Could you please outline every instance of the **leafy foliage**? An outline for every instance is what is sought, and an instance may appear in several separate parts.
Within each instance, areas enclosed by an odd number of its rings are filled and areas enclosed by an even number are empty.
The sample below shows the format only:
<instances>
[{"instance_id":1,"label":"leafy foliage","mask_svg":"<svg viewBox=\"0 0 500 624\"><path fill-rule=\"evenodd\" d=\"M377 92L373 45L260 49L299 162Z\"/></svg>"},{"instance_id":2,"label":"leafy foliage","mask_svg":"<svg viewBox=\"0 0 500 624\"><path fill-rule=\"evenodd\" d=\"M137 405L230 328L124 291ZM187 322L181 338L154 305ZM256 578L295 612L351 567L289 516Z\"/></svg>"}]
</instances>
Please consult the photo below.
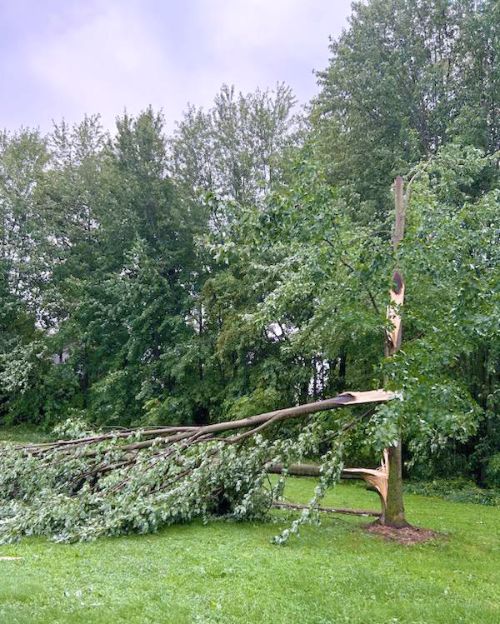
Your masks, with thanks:
<instances>
[{"instance_id":1,"label":"leafy foliage","mask_svg":"<svg viewBox=\"0 0 500 624\"><path fill-rule=\"evenodd\" d=\"M457 479L443 480L435 480L431 482L421 481L415 481L407 482L405 486L405 491L413 493L428 496L437 496L454 502L467 503L472 503L490 506L497 506L500 502L500 495L499 490L479 488L474 483L462 478Z\"/></svg>"},{"instance_id":2,"label":"leafy foliage","mask_svg":"<svg viewBox=\"0 0 500 624\"><path fill-rule=\"evenodd\" d=\"M367 3L355 2L349 28L330 45L331 59L325 71L318 73L321 91L315 102L314 117L319 145L331 180L343 187L351 209L360 221L386 216L389 204L388 189L395 176L406 172L421 160L427 158L449 142L464 142L492 153L500 149L497 97L500 77L498 67L499 39L495 25L499 18L498 3L493 0L373 0Z\"/></svg>"},{"instance_id":3,"label":"leafy foliage","mask_svg":"<svg viewBox=\"0 0 500 624\"><path fill-rule=\"evenodd\" d=\"M197 440L196 436L177 442L167 443L169 437L159 436L146 443L147 429L108 436L82 430L84 422L70 419L54 433L77 434L81 437L69 441L24 447L5 445L0 450L0 540L11 541L28 535L44 535L60 542L95 539L100 536L155 532L161 527L200 518L205 521L212 516L222 516L238 520L265 517L274 499L281 495L285 484L284 474L274 485L268 480L267 467L272 463L288 464L318 452L318 444L326 437L332 439L332 432L325 432L323 421L310 424L295 438L278 438L274 440L255 434L244 444L233 444L230 439ZM326 488L340 478L342 445L337 443L323 458L323 477L310 504L309 513L302 516L300 524L305 522L326 492ZM299 522L294 522L291 529L276 537L277 543L284 543L291 533L298 533Z\"/></svg>"}]
</instances>

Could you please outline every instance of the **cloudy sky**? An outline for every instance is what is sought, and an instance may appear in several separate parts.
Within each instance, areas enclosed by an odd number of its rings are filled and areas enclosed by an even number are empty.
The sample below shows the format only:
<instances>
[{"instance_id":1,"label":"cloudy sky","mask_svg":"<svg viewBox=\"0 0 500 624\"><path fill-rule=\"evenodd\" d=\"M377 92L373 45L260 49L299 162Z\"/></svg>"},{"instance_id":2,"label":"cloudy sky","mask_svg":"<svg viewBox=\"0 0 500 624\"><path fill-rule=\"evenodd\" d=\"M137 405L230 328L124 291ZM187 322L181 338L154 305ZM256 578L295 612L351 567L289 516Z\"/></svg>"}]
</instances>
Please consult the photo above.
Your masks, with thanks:
<instances>
[{"instance_id":1,"label":"cloudy sky","mask_svg":"<svg viewBox=\"0 0 500 624\"><path fill-rule=\"evenodd\" d=\"M123 111L137 112L150 104L163 110L170 126L180 117L187 103L208 107L222 83L232 84L244 92L272 86L282 80L292 87L299 101L305 103L316 91L315 69L324 69L328 60L328 38L339 34L346 23L351 0L0 0L0 128L15 129L22 125L50 129L52 119L77 121L86 113L101 113L106 126L112 126L115 116Z\"/></svg>"}]
</instances>

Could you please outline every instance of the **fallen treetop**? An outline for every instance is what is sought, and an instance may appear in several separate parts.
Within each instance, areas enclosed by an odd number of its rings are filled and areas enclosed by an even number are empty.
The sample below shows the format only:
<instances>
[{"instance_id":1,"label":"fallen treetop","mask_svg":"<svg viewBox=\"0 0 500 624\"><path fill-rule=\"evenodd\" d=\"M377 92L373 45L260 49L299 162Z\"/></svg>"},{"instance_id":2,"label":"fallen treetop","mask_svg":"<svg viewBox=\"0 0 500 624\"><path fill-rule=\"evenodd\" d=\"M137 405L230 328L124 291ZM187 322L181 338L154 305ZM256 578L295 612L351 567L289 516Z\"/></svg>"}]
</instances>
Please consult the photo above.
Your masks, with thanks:
<instances>
[{"instance_id":1,"label":"fallen treetop","mask_svg":"<svg viewBox=\"0 0 500 624\"><path fill-rule=\"evenodd\" d=\"M33 453L40 453L57 448L86 445L123 438L129 439L133 436L142 440L124 445L121 449L133 451L159 444L169 444L186 440L193 442L200 440L207 441L214 438L214 434L221 434L232 430L243 429L250 429L239 436L223 438L225 442L232 443L238 442L258 432L270 425L284 420L296 418L311 414L343 407L350 407L366 404L387 402L397 397L397 393L379 389L374 391L356 392L346 392L329 399L272 411L241 419L216 423L202 426L190 426L147 428L134 431L117 431L96 435L67 440L60 440L48 443L24 445L17 447Z\"/></svg>"},{"instance_id":2,"label":"fallen treetop","mask_svg":"<svg viewBox=\"0 0 500 624\"><path fill-rule=\"evenodd\" d=\"M38 444L0 447L0 540L16 539L23 535L47 535L59 541L90 539L103 535L153 532L162 526L201 517L223 516L243 519L263 517L282 494L287 467L318 451L319 445L328 441L328 450L321 459L322 467L315 498L301 514L302 522L310 512L320 511L319 502L326 489L341 477L343 437L356 424L365 420L372 410L334 423L320 419L308 420L304 426L283 436L260 436L263 430L285 420L300 418L322 411L390 401L396 397L395 393L382 390L364 392L347 392L330 399L273 411L246 418L200 426L175 426L123 431L84 433L79 437ZM282 477L276 482L269 482L268 469L278 464L284 467Z\"/></svg>"}]
</instances>

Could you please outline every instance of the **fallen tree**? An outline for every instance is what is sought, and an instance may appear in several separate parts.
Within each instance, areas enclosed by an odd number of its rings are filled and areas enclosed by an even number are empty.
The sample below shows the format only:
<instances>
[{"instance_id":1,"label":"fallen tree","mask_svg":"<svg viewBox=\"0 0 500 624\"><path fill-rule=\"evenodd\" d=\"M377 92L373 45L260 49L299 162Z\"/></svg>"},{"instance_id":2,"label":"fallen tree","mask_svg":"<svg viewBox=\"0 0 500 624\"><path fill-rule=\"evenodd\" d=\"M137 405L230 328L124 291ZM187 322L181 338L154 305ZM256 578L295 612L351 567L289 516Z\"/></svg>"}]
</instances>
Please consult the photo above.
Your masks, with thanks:
<instances>
[{"instance_id":1,"label":"fallen tree","mask_svg":"<svg viewBox=\"0 0 500 624\"><path fill-rule=\"evenodd\" d=\"M289 465L313 454L328 440L330 448L320 459L319 482L313 498L297 520L275 540L281 543L313 514L321 510L319 503L328 487L341 478L343 440L348 431L367 418L372 412L337 420L335 427L319 418L309 419L295 434L264 436L265 430L287 420L302 418L333 409L383 403L396 397L393 392L377 391L344 393L334 398L275 411L237 420L196 427L167 427L107 432L81 432L80 436L39 444L7 446L0 449L0 539L11 540L27 535L46 535L58 541L90 539L103 535L152 532L168 524L215 516L224 516L238 519L264 517L272 505L280 502ZM282 465L279 478L272 483L268 476L270 467Z\"/></svg>"}]
</instances>

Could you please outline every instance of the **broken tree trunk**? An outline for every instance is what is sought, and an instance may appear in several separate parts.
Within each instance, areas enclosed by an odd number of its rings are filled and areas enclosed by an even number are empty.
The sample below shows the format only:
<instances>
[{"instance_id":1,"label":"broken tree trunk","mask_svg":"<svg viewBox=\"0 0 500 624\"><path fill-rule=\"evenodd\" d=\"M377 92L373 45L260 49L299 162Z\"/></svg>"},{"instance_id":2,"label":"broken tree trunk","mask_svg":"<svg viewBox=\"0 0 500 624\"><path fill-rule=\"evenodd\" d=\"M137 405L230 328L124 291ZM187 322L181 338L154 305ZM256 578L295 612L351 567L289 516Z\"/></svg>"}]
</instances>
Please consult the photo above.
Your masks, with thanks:
<instances>
[{"instance_id":1,"label":"broken tree trunk","mask_svg":"<svg viewBox=\"0 0 500 624\"><path fill-rule=\"evenodd\" d=\"M18 446L0 445L0 462L8 475L3 474L3 483L8 485L0 492L0 505L22 501L14 515L0 524L0 535L36 534L50 535L62 541L133 532L149 532L161 526L212 515L242 517L265 514L280 489L267 488L264 477L272 461L287 463L321 442L337 437L339 441L350 428L363 421L372 410L352 414L327 431L323 423L313 432L311 441L303 438L272 441L259 436L264 430L287 420L301 418L306 423L315 412L385 402L395 398L395 393L382 390L364 392L347 392L330 399L261 414L247 418L196 427L170 427L88 434L77 439ZM338 477L341 443L327 468L333 470L328 479ZM33 525L32 512L44 505L44 518ZM320 507L313 500L312 509Z\"/></svg>"},{"instance_id":2,"label":"broken tree trunk","mask_svg":"<svg viewBox=\"0 0 500 624\"><path fill-rule=\"evenodd\" d=\"M368 512L364 515L375 515L382 517L385 512L386 507L388 484L388 454L385 450L383 459L380 467L376 469L362 468L347 468L342 470L341 475L341 479L362 479L372 488L376 491L379 496L381 504L382 512L375 514ZM313 464L292 464L286 468L286 472L290 475L295 476L301 476L320 477L320 466ZM285 467L281 464L271 464L268 469L268 472L274 474L281 474ZM337 513L349 513L344 510Z\"/></svg>"},{"instance_id":3,"label":"broken tree trunk","mask_svg":"<svg viewBox=\"0 0 500 624\"><path fill-rule=\"evenodd\" d=\"M387 492L383 513L380 519L381 524L397 528L408 526L405 517L403 497L402 470L402 447L401 432L399 432L397 442L387 450L388 463L387 467L388 471ZM387 317L393 327L386 332L385 347L385 357L392 357L400 348L402 336L402 322L400 309L404 302L405 284L401 273L396 266L393 276L393 282L390 294L390 302L387 312ZM404 235L406 203L405 199L403 178L399 175L394 182L395 206L395 225L392 240L392 244L395 252Z\"/></svg>"}]
</instances>

